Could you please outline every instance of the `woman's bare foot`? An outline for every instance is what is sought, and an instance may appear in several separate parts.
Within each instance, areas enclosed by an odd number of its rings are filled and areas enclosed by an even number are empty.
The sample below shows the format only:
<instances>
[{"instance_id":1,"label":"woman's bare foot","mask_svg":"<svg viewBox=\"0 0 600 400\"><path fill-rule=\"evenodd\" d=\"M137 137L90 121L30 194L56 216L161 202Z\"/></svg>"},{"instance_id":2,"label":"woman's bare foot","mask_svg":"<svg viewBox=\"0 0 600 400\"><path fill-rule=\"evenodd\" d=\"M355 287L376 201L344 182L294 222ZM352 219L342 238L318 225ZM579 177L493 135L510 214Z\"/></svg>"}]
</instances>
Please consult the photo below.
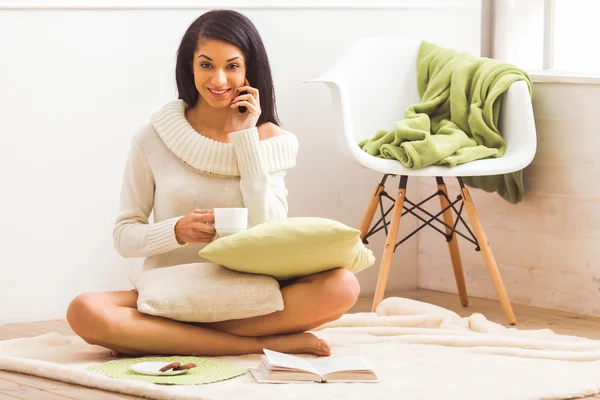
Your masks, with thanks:
<instances>
[{"instance_id":1,"label":"woman's bare foot","mask_svg":"<svg viewBox=\"0 0 600 400\"><path fill-rule=\"evenodd\" d=\"M312 334L308 333L295 333L297 334L277 335L260 338L263 342L263 347L272 350L285 353L303 353L314 354L318 356L329 356L331 353L331 349L328 343Z\"/></svg>"},{"instance_id":2,"label":"woman's bare foot","mask_svg":"<svg viewBox=\"0 0 600 400\"><path fill-rule=\"evenodd\" d=\"M128 358L141 357L151 355L146 352L137 351L133 350L124 350L122 351L110 350L109 355L110 357L119 358Z\"/></svg>"},{"instance_id":3,"label":"woman's bare foot","mask_svg":"<svg viewBox=\"0 0 600 400\"><path fill-rule=\"evenodd\" d=\"M106 346L109 350L109 356L116 358L125 358L140 357L150 355L146 352L130 349L126 349L112 345L110 347Z\"/></svg>"}]
</instances>

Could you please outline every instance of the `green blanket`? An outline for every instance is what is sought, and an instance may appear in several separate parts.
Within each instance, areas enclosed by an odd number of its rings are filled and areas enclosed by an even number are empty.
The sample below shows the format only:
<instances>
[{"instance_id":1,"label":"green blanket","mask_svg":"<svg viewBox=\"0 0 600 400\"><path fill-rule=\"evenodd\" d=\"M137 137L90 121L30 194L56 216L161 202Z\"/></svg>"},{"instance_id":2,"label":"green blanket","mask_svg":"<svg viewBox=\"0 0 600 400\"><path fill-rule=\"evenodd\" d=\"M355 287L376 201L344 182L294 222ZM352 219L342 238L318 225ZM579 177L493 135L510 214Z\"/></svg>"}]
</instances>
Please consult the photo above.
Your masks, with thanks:
<instances>
[{"instance_id":1,"label":"green blanket","mask_svg":"<svg viewBox=\"0 0 600 400\"><path fill-rule=\"evenodd\" d=\"M421 45L417 61L417 82L421 103L412 105L405 111L404 120L398 121L391 130L379 129L373 137L359 142L359 146L366 152L377 157L399 160L404 166L415 169L433 165L446 165L451 167L470 161L492 157L501 157L507 147L497 127L502 95L514 81L526 80L532 95L532 83L528 74L512 65L493 59L478 57L448 49L423 41ZM512 174L463 178L465 184L491 192L496 192L505 199L515 204L522 200L524 193L522 170Z\"/></svg>"}]
</instances>

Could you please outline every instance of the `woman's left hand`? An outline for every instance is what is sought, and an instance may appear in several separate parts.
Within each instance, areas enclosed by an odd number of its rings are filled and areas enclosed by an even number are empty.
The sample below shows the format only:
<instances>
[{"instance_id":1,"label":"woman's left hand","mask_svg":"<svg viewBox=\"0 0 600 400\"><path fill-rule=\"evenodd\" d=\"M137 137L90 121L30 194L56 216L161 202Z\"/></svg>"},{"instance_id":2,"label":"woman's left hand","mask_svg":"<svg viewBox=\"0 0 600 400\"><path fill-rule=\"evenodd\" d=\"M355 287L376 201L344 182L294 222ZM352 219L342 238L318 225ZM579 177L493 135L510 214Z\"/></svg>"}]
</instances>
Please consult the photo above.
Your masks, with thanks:
<instances>
[{"instance_id":1,"label":"woman's left hand","mask_svg":"<svg viewBox=\"0 0 600 400\"><path fill-rule=\"evenodd\" d=\"M259 93L258 89L251 87L247 79L245 80L246 86L242 86L237 89L238 93L246 90L249 94L239 95L234 98L231 105L232 111L232 127L234 131L238 131L252 128L256 126L261 113ZM247 111L241 114L237 108L241 106L247 107Z\"/></svg>"}]
</instances>

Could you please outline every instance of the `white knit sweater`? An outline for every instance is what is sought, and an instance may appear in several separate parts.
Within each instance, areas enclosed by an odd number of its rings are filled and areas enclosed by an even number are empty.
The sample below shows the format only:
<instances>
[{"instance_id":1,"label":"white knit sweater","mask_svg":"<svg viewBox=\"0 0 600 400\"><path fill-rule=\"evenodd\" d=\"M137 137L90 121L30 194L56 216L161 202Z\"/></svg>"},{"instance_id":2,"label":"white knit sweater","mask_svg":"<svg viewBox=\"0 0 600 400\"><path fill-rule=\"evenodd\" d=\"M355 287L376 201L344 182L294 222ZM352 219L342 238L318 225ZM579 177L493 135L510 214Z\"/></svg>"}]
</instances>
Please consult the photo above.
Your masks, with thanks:
<instances>
[{"instance_id":1,"label":"white knit sweater","mask_svg":"<svg viewBox=\"0 0 600 400\"><path fill-rule=\"evenodd\" d=\"M181 245L177 242L174 231L175 225L180 218L195 209L209 209L221 207L247 207L249 211L249 226L266 221L287 216L287 191L284 179L287 170L295 165L299 142L294 135L286 131L281 135L260 141L256 128L230 133L231 143L217 142L196 132L185 118L185 103L180 100L172 101L152 116L150 123L140 129L133 137L122 184L120 210L113 232L115 249L124 257L145 257L143 268L148 269L205 261L197 253L206 244L191 244ZM153 211L153 222L148 221Z\"/></svg>"}]
</instances>

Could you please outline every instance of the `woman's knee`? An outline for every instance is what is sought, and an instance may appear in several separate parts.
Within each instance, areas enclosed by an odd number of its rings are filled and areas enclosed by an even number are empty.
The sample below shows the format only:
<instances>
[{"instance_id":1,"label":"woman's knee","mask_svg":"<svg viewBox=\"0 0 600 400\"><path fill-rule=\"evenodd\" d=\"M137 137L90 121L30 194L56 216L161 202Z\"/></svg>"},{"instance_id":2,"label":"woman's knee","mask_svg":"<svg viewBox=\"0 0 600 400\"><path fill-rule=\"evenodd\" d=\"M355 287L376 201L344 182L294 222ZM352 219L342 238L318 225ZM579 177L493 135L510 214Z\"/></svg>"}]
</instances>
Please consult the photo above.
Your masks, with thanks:
<instances>
[{"instance_id":1,"label":"woman's knee","mask_svg":"<svg viewBox=\"0 0 600 400\"><path fill-rule=\"evenodd\" d=\"M99 293L83 293L74 298L71 302L67 310L66 317L68 323L73 331L87 342L91 344L99 344L103 335L108 329L110 322L108 319L107 305L103 303Z\"/></svg>"},{"instance_id":2,"label":"woman's knee","mask_svg":"<svg viewBox=\"0 0 600 400\"><path fill-rule=\"evenodd\" d=\"M328 296L333 303L338 308L341 313L344 313L352 307L356 302L360 293L360 285L354 273L344 269L331 270L324 282Z\"/></svg>"}]
</instances>

